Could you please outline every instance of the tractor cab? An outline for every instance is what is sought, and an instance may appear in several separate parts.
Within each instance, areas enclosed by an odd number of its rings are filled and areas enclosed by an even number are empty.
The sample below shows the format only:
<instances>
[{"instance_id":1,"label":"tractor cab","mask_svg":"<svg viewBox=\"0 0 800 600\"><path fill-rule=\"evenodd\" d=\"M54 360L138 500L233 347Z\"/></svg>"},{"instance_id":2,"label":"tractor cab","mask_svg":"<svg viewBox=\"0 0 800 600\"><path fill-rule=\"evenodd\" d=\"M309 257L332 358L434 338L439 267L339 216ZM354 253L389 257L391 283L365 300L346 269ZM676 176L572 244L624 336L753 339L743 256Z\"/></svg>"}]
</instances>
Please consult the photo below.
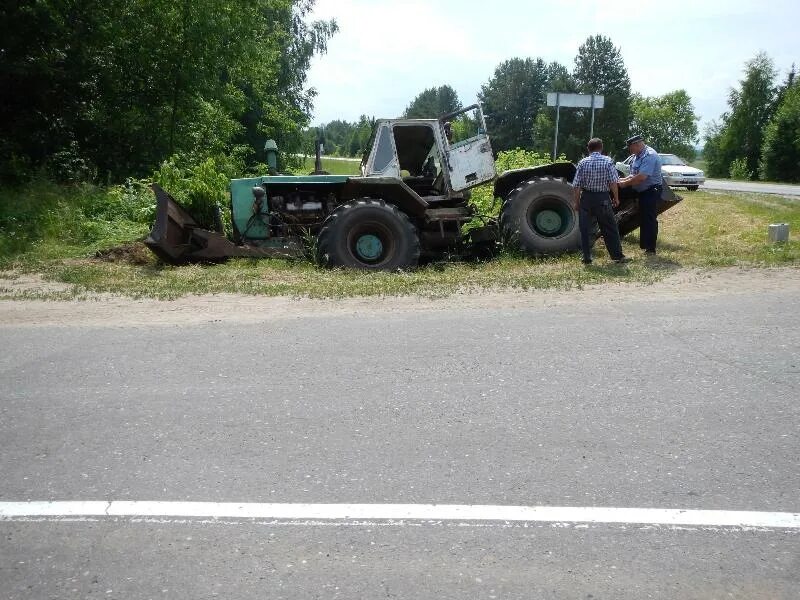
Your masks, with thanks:
<instances>
[{"instance_id":1,"label":"tractor cab","mask_svg":"<svg viewBox=\"0 0 800 600\"><path fill-rule=\"evenodd\" d=\"M374 129L369 151L363 158L361 168L363 176L400 179L420 196L430 200L451 198L468 189L494 179L495 175L494 160L480 105L476 104L436 119L410 119L378 120Z\"/></svg>"}]
</instances>

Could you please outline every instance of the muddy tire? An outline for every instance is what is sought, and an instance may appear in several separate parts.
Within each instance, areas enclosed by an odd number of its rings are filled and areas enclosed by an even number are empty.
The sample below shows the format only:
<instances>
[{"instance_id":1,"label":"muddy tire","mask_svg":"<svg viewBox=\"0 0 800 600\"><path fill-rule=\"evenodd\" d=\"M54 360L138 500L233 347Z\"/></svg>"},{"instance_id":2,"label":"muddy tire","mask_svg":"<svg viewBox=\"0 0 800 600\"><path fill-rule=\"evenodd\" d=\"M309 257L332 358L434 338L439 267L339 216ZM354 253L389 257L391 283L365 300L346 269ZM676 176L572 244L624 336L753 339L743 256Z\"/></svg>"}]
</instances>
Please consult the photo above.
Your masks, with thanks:
<instances>
[{"instance_id":1,"label":"muddy tire","mask_svg":"<svg viewBox=\"0 0 800 600\"><path fill-rule=\"evenodd\" d=\"M507 243L530 255L541 255L556 254L580 249L580 233L577 213L573 207L573 188L562 178L541 177L523 182L508 195L503 205L500 222L503 235Z\"/></svg>"},{"instance_id":2,"label":"muddy tire","mask_svg":"<svg viewBox=\"0 0 800 600\"><path fill-rule=\"evenodd\" d=\"M381 200L363 199L338 206L324 222L318 238L317 257L320 264L329 267L340 267L373 270L392 270L409 268L417 265L420 253L420 244L416 229L405 214Z\"/></svg>"}]
</instances>

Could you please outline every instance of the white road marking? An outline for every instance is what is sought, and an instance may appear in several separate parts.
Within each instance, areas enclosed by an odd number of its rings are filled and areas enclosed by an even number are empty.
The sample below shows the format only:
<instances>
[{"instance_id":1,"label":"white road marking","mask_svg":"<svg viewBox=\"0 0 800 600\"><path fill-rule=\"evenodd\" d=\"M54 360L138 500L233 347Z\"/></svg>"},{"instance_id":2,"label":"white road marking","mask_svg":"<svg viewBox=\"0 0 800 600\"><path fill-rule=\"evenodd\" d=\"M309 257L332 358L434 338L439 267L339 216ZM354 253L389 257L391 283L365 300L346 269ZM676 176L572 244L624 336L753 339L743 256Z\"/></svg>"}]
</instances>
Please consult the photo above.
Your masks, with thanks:
<instances>
[{"instance_id":1,"label":"white road marking","mask_svg":"<svg viewBox=\"0 0 800 600\"><path fill-rule=\"evenodd\" d=\"M800 529L800 513L714 510L694 510L643 508L529 506L405 504L318 504L140 501L34 501L30 502L0 502L0 521L78 520L94 517L112 517L186 519L250 519L303 522L350 521L426 521L558 523L567 526L575 524L621 524L714 527Z\"/></svg>"}]
</instances>

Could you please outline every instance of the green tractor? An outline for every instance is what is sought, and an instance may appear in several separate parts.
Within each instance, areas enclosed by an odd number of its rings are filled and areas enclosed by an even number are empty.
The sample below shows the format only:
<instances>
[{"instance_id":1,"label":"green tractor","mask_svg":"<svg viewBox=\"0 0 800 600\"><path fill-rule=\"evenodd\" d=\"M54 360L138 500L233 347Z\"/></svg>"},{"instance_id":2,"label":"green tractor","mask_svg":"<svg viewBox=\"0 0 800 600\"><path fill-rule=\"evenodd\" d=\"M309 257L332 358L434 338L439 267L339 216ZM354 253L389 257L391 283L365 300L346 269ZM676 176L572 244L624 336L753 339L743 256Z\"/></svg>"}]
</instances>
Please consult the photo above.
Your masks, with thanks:
<instances>
[{"instance_id":1,"label":"green tractor","mask_svg":"<svg viewBox=\"0 0 800 600\"><path fill-rule=\"evenodd\" d=\"M145 243L167 263L214 262L233 257L288 257L301 255L308 240L314 238L318 261L325 266L377 270L414 268L421 260L490 253L502 244L510 244L530 255L555 254L579 249L580 237L571 184L576 166L565 162L508 171L497 176L491 144L479 103L435 119L386 119L377 121L358 176L320 174L319 156L314 174L307 176L274 175L234 180L230 183L233 241L220 232L206 230L164 190L154 185L157 201L156 221ZM501 201L500 221L479 214L469 201L470 189L494 180L494 196ZM621 191L621 205L616 209L620 231L623 235L638 227L637 193L627 188ZM659 213L681 200L665 186ZM479 218L483 225L463 227Z\"/></svg>"}]
</instances>

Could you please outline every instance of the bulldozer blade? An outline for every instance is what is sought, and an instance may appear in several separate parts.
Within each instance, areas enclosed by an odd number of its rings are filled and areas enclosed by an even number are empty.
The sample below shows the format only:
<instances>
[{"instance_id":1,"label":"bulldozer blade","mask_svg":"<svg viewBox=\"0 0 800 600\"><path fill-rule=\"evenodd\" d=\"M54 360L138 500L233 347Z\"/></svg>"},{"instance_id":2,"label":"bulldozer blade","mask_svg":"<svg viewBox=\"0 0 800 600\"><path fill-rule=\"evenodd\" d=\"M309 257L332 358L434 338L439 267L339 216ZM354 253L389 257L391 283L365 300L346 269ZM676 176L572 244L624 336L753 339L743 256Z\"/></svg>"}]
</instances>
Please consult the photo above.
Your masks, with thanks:
<instances>
[{"instance_id":1,"label":"bulldozer blade","mask_svg":"<svg viewBox=\"0 0 800 600\"><path fill-rule=\"evenodd\" d=\"M621 236L626 235L640 227L640 219L638 198L638 194L629 188L625 188L625 192L629 192L633 195L627 198L622 194L623 190L620 190L620 206L616 213L619 231ZM665 185L662 190L662 194L656 208L658 215L673 207L682 201L682 197L676 194L670 187Z\"/></svg>"},{"instance_id":2,"label":"bulldozer blade","mask_svg":"<svg viewBox=\"0 0 800 600\"><path fill-rule=\"evenodd\" d=\"M234 257L269 258L296 258L303 255L302 244L289 242L279 246L259 247L245 245L237 246L221 234L201 228L193 217L169 194L155 183L151 187L155 194L157 201L155 222L148 237L144 243L163 261L170 264L177 265L194 262L221 262Z\"/></svg>"}]
</instances>

